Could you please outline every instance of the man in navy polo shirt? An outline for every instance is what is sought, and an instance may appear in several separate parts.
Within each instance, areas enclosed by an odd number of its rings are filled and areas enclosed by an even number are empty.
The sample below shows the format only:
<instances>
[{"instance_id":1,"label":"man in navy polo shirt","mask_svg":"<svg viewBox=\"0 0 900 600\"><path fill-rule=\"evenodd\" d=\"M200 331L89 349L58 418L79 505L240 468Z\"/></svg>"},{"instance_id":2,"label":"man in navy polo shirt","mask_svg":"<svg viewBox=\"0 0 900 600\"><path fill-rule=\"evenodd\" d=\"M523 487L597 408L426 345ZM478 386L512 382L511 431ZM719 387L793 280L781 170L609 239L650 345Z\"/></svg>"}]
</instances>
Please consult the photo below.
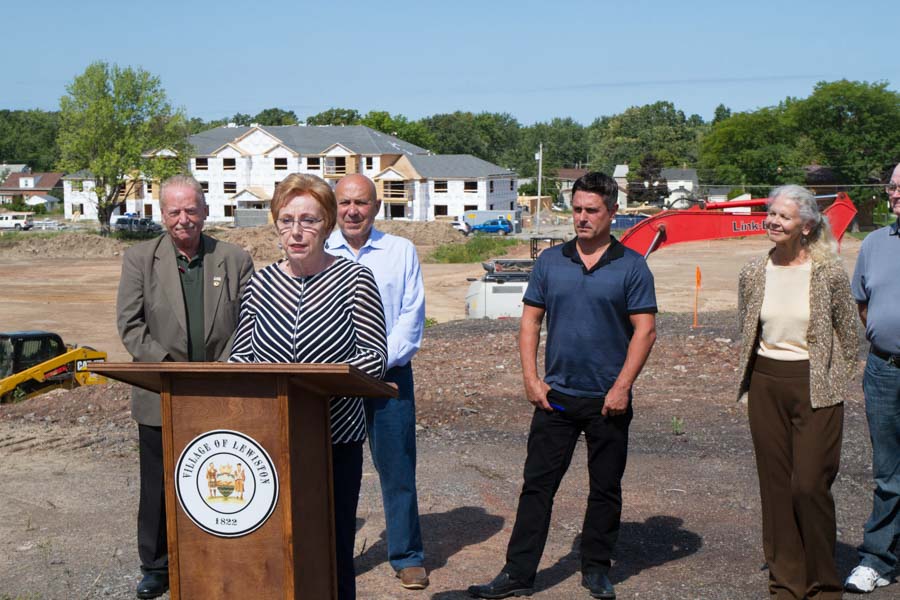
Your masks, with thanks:
<instances>
[{"instance_id":1,"label":"man in navy polo shirt","mask_svg":"<svg viewBox=\"0 0 900 600\"><path fill-rule=\"evenodd\" d=\"M891 209L898 218L895 222L868 235L861 246L851 286L870 345L863 381L867 417L873 453L873 476L875 483L872 511L865 525L863 542L859 549L860 562L845 580L845 590L867 594L878 587L887 586L898 573L900 558L900 312L896 306L900 293L897 260L900 255L900 165L898 163L886 188Z\"/></svg>"},{"instance_id":2,"label":"man in navy polo shirt","mask_svg":"<svg viewBox=\"0 0 900 600\"><path fill-rule=\"evenodd\" d=\"M631 389L656 340L655 325L656 304L653 277L643 258L610 235L611 222L616 211L617 183L605 174L591 172L578 179L573 186L573 217L576 239L544 251L537 260L525 296L519 344L526 396L535 408L528 441L523 483L514 529L508 545L506 563L500 574L488 584L472 586L467 590L473 597L490 598L530 595L548 533L554 495L570 463L579 436L583 431L587 444L590 488L581 541L582 583L594 598L613 599L616 595L608 576L621 518L621 482L627 458L628 428L632 417ZM541 326L546 315L547 331L544 380L537 373L537 355Z\"/></svg>"}]
</instances>

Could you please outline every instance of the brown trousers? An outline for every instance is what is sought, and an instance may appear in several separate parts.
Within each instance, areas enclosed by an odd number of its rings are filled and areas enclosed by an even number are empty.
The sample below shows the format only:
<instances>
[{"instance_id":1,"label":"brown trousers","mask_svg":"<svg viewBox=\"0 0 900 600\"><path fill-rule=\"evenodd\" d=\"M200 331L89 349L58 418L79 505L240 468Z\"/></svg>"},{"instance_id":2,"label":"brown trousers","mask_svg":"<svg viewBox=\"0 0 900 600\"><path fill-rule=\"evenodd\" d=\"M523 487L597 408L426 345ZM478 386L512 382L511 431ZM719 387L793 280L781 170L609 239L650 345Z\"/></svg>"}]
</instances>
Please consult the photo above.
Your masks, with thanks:
<instances>
[{"instance_id":1,"label":"brown trousers","mask_svg":"<svg viewBox=\"0 0 900 600\"><path fill-rule=\"evenodd\" d=\"M779 361L757 356L751 377L749 395L749 421L756 457L761 499L764 555L768 564L770 597L780 600L797 599L837 600L841 598L842 585L837 573L834 557L836 538L835 510L831 489L839 468L843 421L843 405L813 409L810 400L808 361Z\"/></svg>"}]
</instances>

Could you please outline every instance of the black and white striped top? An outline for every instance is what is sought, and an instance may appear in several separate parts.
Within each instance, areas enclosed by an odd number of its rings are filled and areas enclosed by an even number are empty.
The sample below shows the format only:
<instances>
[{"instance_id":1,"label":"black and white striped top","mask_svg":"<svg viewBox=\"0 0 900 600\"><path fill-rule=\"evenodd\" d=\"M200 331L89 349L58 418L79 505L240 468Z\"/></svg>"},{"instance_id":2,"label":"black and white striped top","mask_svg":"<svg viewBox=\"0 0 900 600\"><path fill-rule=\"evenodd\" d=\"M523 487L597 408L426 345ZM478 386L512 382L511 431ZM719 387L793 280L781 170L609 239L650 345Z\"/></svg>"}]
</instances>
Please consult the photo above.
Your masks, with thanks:
<instances>
[{"instance_id":1,"label":"black and white striped top","mask_svg":"<svg viewBox=\"0 0 900 600\"><path fill-rule=\"evenodd\" d=\"M380 295L372 273L366 266L338 257L334 263L316 275L305 277L293 277L282 271L277 262L255 273L246 287L241 301L240 318L229 362L254 363L348 363L377 378L384 377L387 361L387 346L384 316ZM360 397L338 397L331 400L332 443L361 442L366 435L363 405Z\"/></svg>"}]
</instances>

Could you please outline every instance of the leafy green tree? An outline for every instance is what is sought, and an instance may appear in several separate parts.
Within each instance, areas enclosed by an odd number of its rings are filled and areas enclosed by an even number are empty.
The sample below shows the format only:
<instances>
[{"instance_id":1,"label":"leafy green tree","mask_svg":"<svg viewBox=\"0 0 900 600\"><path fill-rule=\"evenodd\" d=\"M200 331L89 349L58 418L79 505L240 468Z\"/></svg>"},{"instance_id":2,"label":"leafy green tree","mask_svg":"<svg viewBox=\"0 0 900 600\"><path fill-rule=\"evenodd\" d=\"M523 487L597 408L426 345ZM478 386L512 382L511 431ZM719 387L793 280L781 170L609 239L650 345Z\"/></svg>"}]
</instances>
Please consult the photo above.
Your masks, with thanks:
<instances>
[{"instance_id":1,"label":"leafy green tree","mask_svg":"<svg viewBox=\"0 0 900 600\"><path fill-rule=\"evenodd\" d=\"M794 130L786 114L790 103L782 103L779 107L764 108L754 112L738 113L716 123L700 143L700 159L701 173L704 180L718 184L740 185L741 189L757 195L766 195L772 186L788 183L804 183L803 167L807 162L808 146Z\"/></svg>"},{"instance_id":2,"label":"leafy green tree","mask_svg":"<svg viewBox=\"0 0 900 600\"><path fill-rule=\"evenodd\" d=\"M667 166L695 166L698 156L698 141L708 128L699 116L693 115L688 118L670 102L660 101L652 104L630 108L618 115L598 118L589 128L588 142L590 149L591 165L601 171L611 173L616 164L637 164L644 155L652 153Z\"/></svg>"},{"instance_id":3,"label":"leafy green tree","mask_svg":"<svg viewBox=\"0 0 900 600\"><path fill-rule=\"evenodd\" d=\"M0 110L0 163L25 163L35 172L51 172L59 158L59 151L56 141L59 129L59 113L54 111L30 110Z\"/></svg>"},{"instance_id":4,"label":"leafy green tree","mask_svg":"<svg viewBox=\"0 0 900 600\"><path fill-rule=\"evenodd\" d=\"M792 103L788 109L788 116L794 129L805 136L815 150L815 158L819 164L827 166L845 183L879 182L900 155L900 93L889 90L886 82L872 83L841 80L833 82L819 82L809 97Z\"/></svg>"},{"instance_id":5,"label":"leafy green tree","mask_svg":"<svg viewBox=\"0 0 900 600\"><path fill-rule=\"evenodd\" d=\"M712 123L714 125L719 122L723 121L728 118L732 115L731 109L720 103L715 109L714 116Z\"/></svg>"},{"instance_id":6,"label":"leafy green tree","mask_svg":"<svg viewBox=\"0 0 900 600\"><path fill-rule=\"evenodd\" d=\"M187 140L188 127L183 114L172 108L158 78L139 68L121 67L103 62L94 62L67 86L67 94L60 99L60 130L58 139L61 155L59 166L68 173L87 169L95 181L96 206L102 233L108 234L111 213L122 204L118 199L121 190L128 192L140 183L142 177L162 179L184 170L190 150Z\"/></svg>"},{"instance_id":7,"label":"leafy green tree","mask_svg":"<svg viewBox=\"0 0 900 600\"><path fill-rule=\"evenodd\" d=\"M488 155L487 142L477 128L474 113L457 111L453 113L437 114L424 118L420 121L430 133L434 140L433 151L439 154L469 154L482 158Z\"/></svg>"},{"instance_id":8,"label":"leafy green tree","mask_svg":"<svg viewBox=\"0 0 900 600\"><path fill-rule=\"evenodd\" d=\"M431 148L434 144L434 140L428 130L421 122L408 120L404 115L392 116L388 111L369 111L358 123L387 134L391 135L426 149Z\"/></svg>"},{"instance_id":9,"label":"leafy green tree","mask_svg":"<svg viewBox=\"0 0 900 600\"><path fill-rule=\"evenodd\" d=\"M288 111L278 108L268 108L263 110L253 117L251 122L266 126L276 126L297 125L299 121L296 114L292 111Z\"/></svg>"},{"instance_id":10,"label":"leafy green tree","mask_svg":"<svg viewBox=\"0 0 900 600\"><path fill-rule=\"evenodd\" d=\"M583 126L570 118L555 118L548 122L540 122L521 129L515 156L510 166L515 169L519 177L536 177L538 170L538 164L535 157L542 143L543 146L543 176L541 184L541 194L554 196L559 193L560 187L556 175L556 170L563 167L572 167L585 163L587 154L587 133Z\"/></svg>"},{"instance_id":11,"label":"leafy green tree","mask_svg":"<svg viewBox=\"0 0 900 600\"><path fill-rule=\"evenodd\" d=\"M517 160L519 149L521 127L516 119L507 113L494 113L484 112L476 114L469 112L458 111L453 113L438 114L425 118L420 121L426 128L434 140L431 150L441 154L470 154L504 167L512 167Z\"/></svg>"},{"instance_id":12,"label":"leafy green tree","mask_svg":"<svg viewBox=\"0 0 900 600\"><path fill-rule=\"evenodd\" d=\"M209 121L205 121L197 117L193 117L187 120L187 124L188 134L193 135L205 131L223 126L230 122L228 118L217 119Z\"/></svg>"},{"instance_id":13,"label":"leafy green tree","mask_svg":"<svg viewBox=\"0 0 900 600\"><path fill-rule=\"evenodd\" d=\"M307 118L306 125L358 125L361 119L360 113L356 109L336 108L332 108Z\"/></svg>"},{"instance_id":14,"label":"leafy green tree","mask_svg":"<svg viewBox=\"0 0 900 600\"><path fill-rule=\"evenodd\" d=\"M656 204L662 201L668 194L667 180L662 176L663 163L651 152L643 156L637 169L629 171L627 192L629 202L644 204Z\"/></svg>"},{"instance_id":15,"label":"leafy green tree","mask_svg":"<svg viewBox=\"0 0 900 600\"><path fill-rule=\"evenodd\" d=\"M241 126L249 126L253 122L253 118L249 114L241 113L237 113L229 120L236 125Z\"/></svg>"}]
</instances>

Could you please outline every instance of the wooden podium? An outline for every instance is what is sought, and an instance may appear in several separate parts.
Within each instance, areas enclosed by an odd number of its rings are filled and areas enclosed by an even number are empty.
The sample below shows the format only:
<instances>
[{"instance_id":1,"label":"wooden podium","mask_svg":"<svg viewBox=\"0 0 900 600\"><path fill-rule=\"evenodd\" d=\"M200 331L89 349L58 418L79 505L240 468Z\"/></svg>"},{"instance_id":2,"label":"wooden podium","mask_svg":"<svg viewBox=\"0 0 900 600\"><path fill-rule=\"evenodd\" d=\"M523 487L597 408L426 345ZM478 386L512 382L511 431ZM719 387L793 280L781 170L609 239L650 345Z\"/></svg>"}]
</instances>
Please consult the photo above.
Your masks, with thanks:
<instances>
[{"instance_id":1,"label":"wooden podium","mask_svg":"<svg viewBox=\"0 0 900 600\"><path fill-rule=\"evenodd\" d=\"M345 364L325 364L131 363L91 363L91 371L161 394L170 586L172 599L230 598L323 600L337 597L333 508L329 399L333 396L361 396L396 397L396 388Z\"/></svg>"}]
</instances>

